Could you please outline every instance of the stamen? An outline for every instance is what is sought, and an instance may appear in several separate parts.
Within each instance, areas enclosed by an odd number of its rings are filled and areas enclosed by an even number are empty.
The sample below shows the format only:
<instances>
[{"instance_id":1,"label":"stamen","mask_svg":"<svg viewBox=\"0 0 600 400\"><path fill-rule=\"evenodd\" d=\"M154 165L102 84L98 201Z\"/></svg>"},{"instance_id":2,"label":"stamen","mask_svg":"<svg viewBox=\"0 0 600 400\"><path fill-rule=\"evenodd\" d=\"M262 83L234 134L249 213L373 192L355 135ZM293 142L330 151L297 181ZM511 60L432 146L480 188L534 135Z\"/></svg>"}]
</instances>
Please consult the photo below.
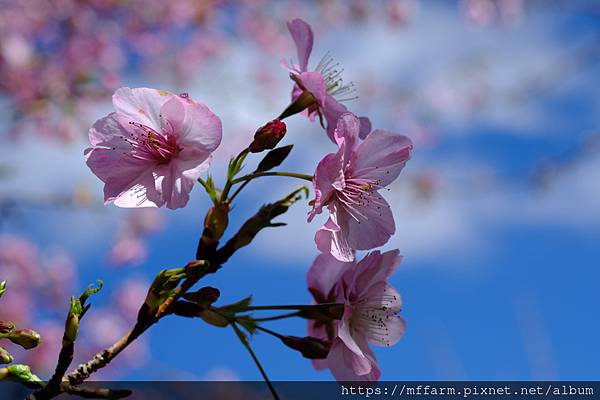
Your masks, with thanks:
<instances>
[{"instance_id":1,"label":"stamen","mask_svg":"<svg viewBox=\"0 0 600 400\"><path fill-rule=\"evenodd\" d=\"M165 128L166 132L160 133L149 127L140 123L130 121L129 124L136 128L130 133L129 137L121 136L122 140L131 146L131 150L127 154L131 157L138 160L151 161L161 164L167 163L172 159L177 156L181 149L177 146L177 141L173 131L173 127L170 121L166 120Z\"/></svg>"},{"instance_id":2,"label":"stamen","mask_svg":"<svg viewBox=\"0 0 600 400\"><path fill-rule=\"evenodd\" d=\"M344 71L344 68L338 68L341 64L335 61L328 51L318 64L315 70L321 72L322 75L325 81L327 93L334 97L338 101L348 101L357 99L359 97L351 95L356 91L353 81L347 84L343 83L342 75ZM341 99L340 96L344 96Z\"/></svg>"}]
</instances>

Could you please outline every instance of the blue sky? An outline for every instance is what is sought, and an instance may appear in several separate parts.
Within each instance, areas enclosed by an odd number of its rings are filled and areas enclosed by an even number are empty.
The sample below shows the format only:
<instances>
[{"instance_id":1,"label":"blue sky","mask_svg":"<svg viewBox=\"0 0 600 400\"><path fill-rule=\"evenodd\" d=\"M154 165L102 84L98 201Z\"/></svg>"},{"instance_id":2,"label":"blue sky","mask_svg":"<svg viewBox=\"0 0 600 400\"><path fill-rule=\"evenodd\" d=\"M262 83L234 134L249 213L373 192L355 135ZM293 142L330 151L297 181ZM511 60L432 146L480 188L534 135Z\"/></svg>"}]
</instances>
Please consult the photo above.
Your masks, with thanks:
<instances>
[{"instance_id":1,"label":"blue sky","mask_svg":"<svg viewBox=\"0 0 600 400\"><path fill-rule=\"evenodd\" d=\"M600 107L597 43L599 20L582 2L566 8L534 8L519 25L474 27L464 21L451 3L422 2L414 21L403 30L391 30L373 20L360 26L342 26L316 37L314 62L328 49L335 53L359 88L368 88L351 109L371 115L375 126L405 133L415 141L414 156L388 196L395 213L398 234L385 248L399 248L405 259L391 281L404 298L408 330L397 346L376 351L386 380L435 379L546 379L589 380L600 379L598 331L600 231L600 154L583 141L597 133ZM28 213L20 222L5 223L4 232L25 234L44 247L60 243L76 255L82 286L101 278L106 285L102 295L94 298L96 304L106 303L125 274L149 279L161 268L181 265L192 258L208 198L197 187L186 210L165 211L166 228L148 238L150 253L145 265L127 270L106 269L104 263L113 231L123 213L109 206L107 212L89 215L81 212L37 211ZM223 304L253 294L255 304L294 304L311 302L305 283L306 272L316 254L312 237L319 221L306 225L307 203L297 203L291 212L279 218L290 226L262 233L252 248L243 249L217 274L207 278L205 284L221 288ZM223 177L223 160L238 151L246 133L278 113L286 102L290 86L275 57L265 60L240 40L229 59L210 67L186 90L206 103L223 118L226 138L213 167L216 178ZM126 370L125 377L133 379L198 379L227 374L244 379L260 379L258 372L232 331L172 317L154 327L149 337L150 367ZM75 143L66 151L28 142L19 145L30 161L20 178L2 184L13 189L28 177L41 187L59 188L63 185L84 184L101 189L80 158L85 143ZM262 333L252 343L272 380L329 380L329 373L313 371L309 362ZM309 173L321 156L333 150L322 132L303 118L290 120L286 143L298 143L283 169ZM284 196L296 183L269 178L251 185L241 197L230 226L239 226L261 203ZM246 67L258 63L280 75L271 100L261 100ZM417 197L413 182L428 171L436 178L432 198ZM276 331L302 336L305 332L305 320L288 320L270 324ZM550 165L555 172L548 186L535 186L533 178L540 165ZM162 86L160 82L145 81L133 74L128 85ZM44 170L38 168L52 159L62 160ZM480 99L477 107L469 106L473 95Z\"/></svg>"}]
</instances>

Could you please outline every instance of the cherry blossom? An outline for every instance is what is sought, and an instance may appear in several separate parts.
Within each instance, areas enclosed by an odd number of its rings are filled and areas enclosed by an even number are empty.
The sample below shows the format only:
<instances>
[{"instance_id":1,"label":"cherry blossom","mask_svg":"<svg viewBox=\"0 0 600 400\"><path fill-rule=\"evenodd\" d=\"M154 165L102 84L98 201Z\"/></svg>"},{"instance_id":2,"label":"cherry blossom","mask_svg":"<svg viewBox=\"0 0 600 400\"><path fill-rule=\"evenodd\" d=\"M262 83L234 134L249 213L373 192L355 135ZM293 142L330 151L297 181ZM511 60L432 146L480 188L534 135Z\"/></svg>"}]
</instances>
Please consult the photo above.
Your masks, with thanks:
<instances>
[{"instance_id":1,"label":"cherry blossom","mask_svg":"<svg viewBox=\"0 0 600 400\"><path fill-rule=\"evenodd\" d=\"M208 169L211 154L221 142L222 128L220 119L203 104L193 100L186 94L177 96L168 92L146 88L119 88L112 97L116 111L97 121L89 131L89 140L94 147L86 149L87 166L104 182L104 202L113 202L120 207L160 207L164 205L172 209L180 208L186 205L195 181Z\"/></svg>"}]
</instances>

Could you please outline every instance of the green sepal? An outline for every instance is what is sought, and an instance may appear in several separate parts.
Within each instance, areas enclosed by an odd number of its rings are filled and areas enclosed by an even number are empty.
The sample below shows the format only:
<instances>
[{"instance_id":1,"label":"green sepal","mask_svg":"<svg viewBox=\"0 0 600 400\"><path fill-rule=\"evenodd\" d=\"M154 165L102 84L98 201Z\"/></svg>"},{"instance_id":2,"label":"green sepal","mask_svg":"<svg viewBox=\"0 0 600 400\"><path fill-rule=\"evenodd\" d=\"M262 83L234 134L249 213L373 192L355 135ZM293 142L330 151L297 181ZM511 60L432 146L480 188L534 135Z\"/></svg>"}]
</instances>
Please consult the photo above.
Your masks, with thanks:
<instances>
[{"instance_id":1,"label":"green sepal","mask_svg":"<svg viewBox=\"0 0 600 400\"><path fill-rule=\"evenodd\" d=\"M30 367L26 365L20 364L14 364L6 367L7 374L5 375L4 379L6 379L21 383L27 387L34 389L37 389L43 387L43 383L39 377L32 373Z\"/></svg>"},{"instance_id":2,"label":"green sepal","mask_svg":"<svg viewBox=\"0 0 600 400\"><path fill-rule=\"evenodd\" d=\"M252 296L249 296L235 303L218 308L219 312L223 314L236 314L241 312L245 312L252 303Z\"/></svg>"},{"instance_id":3,"label":"green sepal","mask_svg":"<svg viewBox=\"0 0 600 400\"><path fill-rule=\"evenodd\" d=\"M284 160L288 157L294 145L286 145L288 146L279 147L272 150L268 152L258 165L255 172L264 172L272 169L282 164Z\"/></svg>"}]
</instances>

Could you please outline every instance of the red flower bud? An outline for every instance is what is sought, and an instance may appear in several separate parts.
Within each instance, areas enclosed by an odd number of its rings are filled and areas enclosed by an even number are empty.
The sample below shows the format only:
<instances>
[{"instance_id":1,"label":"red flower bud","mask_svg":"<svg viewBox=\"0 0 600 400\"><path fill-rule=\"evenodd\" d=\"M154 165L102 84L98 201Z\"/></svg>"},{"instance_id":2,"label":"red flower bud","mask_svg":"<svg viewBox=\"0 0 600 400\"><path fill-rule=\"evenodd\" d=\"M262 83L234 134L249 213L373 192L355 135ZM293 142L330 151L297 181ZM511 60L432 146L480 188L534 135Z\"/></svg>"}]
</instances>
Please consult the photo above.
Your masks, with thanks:
<instances>
[{"instance_id":1,"label":"red flower bud","mask_svg":"<svg viewBox=\"0 0 600 400\"><path fill-rule=\"evenodd\" d=\"M305 358L312 359L326 359L331 347L331 342L329 341L311 337L305 337L285 336L281 338L283 343L289 347L302 353Z\"/></svg>"},{"instance_id":2,"label":"red flower bud","mask_svg":"<svg viewBox=\"0 0 600 400\"><path fill-rule=\"evenodd\" d=\"M11 322L5 321L0 321L0 334L7 334L11 332L15 329L15 325Z\"/></svg>"},{"instance_id":3,"label":"red flower bud","mask_svg":"<svg viewBox=\"0 0 600 400\"><path fill-rule=\"evenodd\" d=\"M269 149L273 149L285 135L287 130L285 123L276 118L275 120L269 122L257 130L254 136L254 141L250 144L249 149L251 152L256 153Z\"/></svg>"}]
</instances>

